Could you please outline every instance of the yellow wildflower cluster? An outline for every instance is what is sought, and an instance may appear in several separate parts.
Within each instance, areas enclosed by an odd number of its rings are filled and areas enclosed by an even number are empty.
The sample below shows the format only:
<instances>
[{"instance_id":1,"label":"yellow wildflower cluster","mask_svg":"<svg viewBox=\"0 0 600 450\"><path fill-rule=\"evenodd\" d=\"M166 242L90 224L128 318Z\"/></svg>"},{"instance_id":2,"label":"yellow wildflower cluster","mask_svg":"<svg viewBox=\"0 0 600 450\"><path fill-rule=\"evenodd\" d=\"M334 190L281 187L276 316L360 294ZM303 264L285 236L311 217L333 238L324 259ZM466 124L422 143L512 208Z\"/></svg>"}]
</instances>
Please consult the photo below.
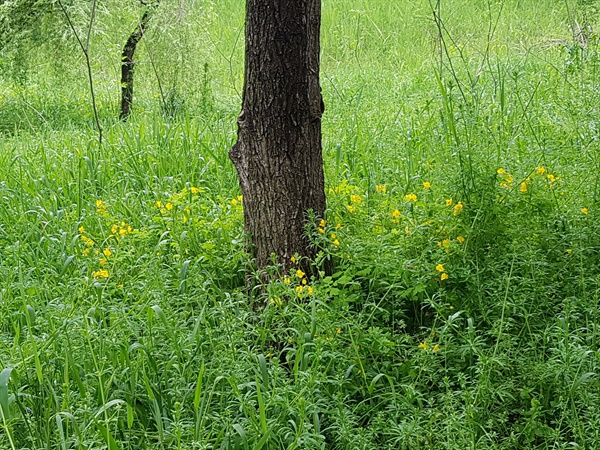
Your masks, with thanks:
<instances>
[{"instance_id":1,"label":"yellow wildflower cluster","mask_svg":"<svg viewBox=\"0 0 600 450\"><path fill-rule=\"evenodd\" d=\"M123 237L132 232L133 228L129 225L122 221L120 224L113 224L111 227L111 232L113 236L118 237Z\"/></svg>"},{"instance_id":2,"label":"yellow wildflower cluster","mask_svg":"<svg viewBox=\"0 0 600 450\"><path fill-rule=\"evenodd\" d=\"M377 193L381 193L385 194L387 191L387 189L385 185L376 185L376 191Z\"/></svg>"},{"instance_id":3,"label":"yellow wildflower cluster","mask_svg":"<svg viewBox=\"0 0 600 450\"><path fill-rule=\"evenodd\" d=\"M456 216L463 210L464 205L462 202L458 202L455 206L454 204L453 213L453 215Z\"/></svg>"},{"instance_id":4,"label":"yellow wildflower cluster","mask_svg":"<svg viewBox=\"0 0 600 450\"><path fill-rule=\"evenodd\" d=\"M107 207L106 203L104 203L101 199L97 199L95 203L97 213L102 214L106 213Z\"/></svg>"},{"instance_id":5,"label":"yellow wildflower cluster","mask_svg":"<svg viewBox=\"0 0 600 450\"><path fill-rule=\"evenodd\" d=\"M415 202L417 202L417 198L416 194L413 193L405 195L404 199L408 201Z\"/></svg>"},{"instance_id":6,"label":"yellow wildflower cluster","mask_svg":"<svg viewBox=\"0 0 600 450\"><path fill-rule=\"evenodd\" d=\"M441 275L440 274L440 279L443 281L448 279L449 277L445 270L444 266L442 264L438 264L436 267L436 271L438 271Z\"/></svg>"},{"instance_id":7,"label":"yellow wildflower cluster","mask_svg":"<svg viewBox=\"0 0 600 450\"><path fill-rule=\"evenodd\" d=\"M109 277L109 273L108 270L104 269L99 269L101 270L95 271L93 273L93 278L96 279L105 279Z\"/></svg>"}]
</instances>

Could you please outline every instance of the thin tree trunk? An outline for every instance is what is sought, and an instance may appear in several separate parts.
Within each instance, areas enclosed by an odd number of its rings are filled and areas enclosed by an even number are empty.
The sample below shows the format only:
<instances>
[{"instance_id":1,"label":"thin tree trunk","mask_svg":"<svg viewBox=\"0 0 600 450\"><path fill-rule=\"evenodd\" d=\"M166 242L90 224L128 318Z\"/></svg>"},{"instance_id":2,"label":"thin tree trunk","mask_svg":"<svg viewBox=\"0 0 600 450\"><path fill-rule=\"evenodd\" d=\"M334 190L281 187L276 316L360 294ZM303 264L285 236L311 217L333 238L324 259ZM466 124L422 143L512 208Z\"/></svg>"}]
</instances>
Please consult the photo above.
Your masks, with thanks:
<instances>
[{"instance_id":1,"label":"thin tree trunk","mask_svg":"<svg viewBox=\"0 0 600 450\"><path fill-rule=\"evenodd\" d=\"M245 75L242 110L238 118L238 141L231 149L229 155L237 170L243 197L245 229L250 239L250 247L258 267L262 268L275 262L282 265L285 272L293 266L291 259L295 254L310 258L316 257L316 249L311 247L305 231L309 210L313 211L316 217L322 217L326 207L321 139L321 116L324 110L319 81L319 68L321 0L246 0L246 36Z\"/></svg>"},{"instance_id":2,"label":"thin tree trunk","mask_svg":"<svg viewBox=\"0 0 600 450\"><path fill-rule=\"evenodd\" d=\"M123 49L122 54L121 79L121 106L120 119L126 121L130 114L133 100L133 92L134 70L135 63L133 58L138 43L143 37L149 20L151 16L151 10L147 9L144 13L137 29L131 33Z\"/></svg>"}]
</instances>

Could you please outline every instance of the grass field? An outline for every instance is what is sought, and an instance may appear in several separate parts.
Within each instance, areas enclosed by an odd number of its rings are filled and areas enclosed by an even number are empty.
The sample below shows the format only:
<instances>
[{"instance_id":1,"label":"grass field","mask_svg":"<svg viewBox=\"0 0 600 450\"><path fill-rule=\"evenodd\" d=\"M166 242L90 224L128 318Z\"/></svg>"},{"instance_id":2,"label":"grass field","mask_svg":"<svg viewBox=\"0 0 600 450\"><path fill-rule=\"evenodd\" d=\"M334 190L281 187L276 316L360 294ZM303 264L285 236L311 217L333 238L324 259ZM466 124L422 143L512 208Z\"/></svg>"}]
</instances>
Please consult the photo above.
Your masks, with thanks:
<instances>
[{"instance_id":1,"label":"grass field","mask_svg":"<svg viewBox=\"0 0 600 450\"><path fill-rule=\"evenodd\" d=\"M334 274L309 282L296 270L263 288L247 289L241 194L227 152L235 140L243 77L243 1L225 0L218 2L189 2L184 12L164 1L139 49L134 114L126 124L118 122L119 51L139 12L108 2L99 10L91 43L91 58L105 143L98 145L83 60L70 33L46 42L43 38L15 58L0 59L0 435L0 449L600 449L600 183L600 44L594 32L577 26L595 25L597 4L592 0L441 1L440 21L435 21L436 1L323 0L321 81L326 105L323 134L328 210L326 220L308 230L334 264ZM84 30L86 10L73 11L76 26Z\"/></svg>"}]
</instances>

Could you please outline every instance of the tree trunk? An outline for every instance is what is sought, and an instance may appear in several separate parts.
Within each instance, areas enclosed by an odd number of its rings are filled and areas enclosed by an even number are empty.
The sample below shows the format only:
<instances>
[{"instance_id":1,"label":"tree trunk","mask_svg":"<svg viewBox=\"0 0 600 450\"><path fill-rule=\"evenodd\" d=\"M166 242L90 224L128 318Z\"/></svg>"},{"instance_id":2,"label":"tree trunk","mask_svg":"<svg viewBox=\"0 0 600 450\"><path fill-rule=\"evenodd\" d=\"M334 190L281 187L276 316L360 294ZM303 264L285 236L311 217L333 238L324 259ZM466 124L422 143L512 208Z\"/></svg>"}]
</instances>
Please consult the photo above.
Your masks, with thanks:
<instances>
[{"instance_id":1,"label":"tree trunk","mask_svg":"<svg viewBox=\"0 0 600 450\"><path fill-rule=\"evenodd\" d=\"M305 231L309 210L313 211L316 217L322 217L326 206L321 139L321 116L324 110L319 80L321 0L246 0L246 33L245 74L242 111L238 118L238 141L231 149L229 155L237 170L243 197L245 229L250 239L250 247L258 269L277 262L286 271L293 266L291 259L295 254L310 258L316 257L316 249L311 247ZM301 267L306 271L305 261Z\"/></svg>"},{"instance_id":2,"label":"tree trunk","mask_svg":"<svg viewBox=\"0 0 600 450\"><path fill-rule=\"evenodd\" d=\"M144 13L137 29L131 33L122 51L121 80L121 86L122 90L120 119L126 121L130 114L133 100L133 92L134 68L135 64L133 58L137 45L142 38L151 15L151 12L148 8Z\"/></svg>"}]
</instances>

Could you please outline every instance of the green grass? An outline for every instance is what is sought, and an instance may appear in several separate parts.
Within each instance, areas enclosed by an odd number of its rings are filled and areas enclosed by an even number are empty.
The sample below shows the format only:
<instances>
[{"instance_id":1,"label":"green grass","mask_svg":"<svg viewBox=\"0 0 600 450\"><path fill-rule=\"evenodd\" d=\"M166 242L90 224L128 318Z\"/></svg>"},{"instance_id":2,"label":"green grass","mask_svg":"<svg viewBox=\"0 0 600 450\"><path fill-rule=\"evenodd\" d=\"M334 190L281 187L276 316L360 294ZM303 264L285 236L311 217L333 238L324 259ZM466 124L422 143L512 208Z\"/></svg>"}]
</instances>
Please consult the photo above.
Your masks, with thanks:
<instances>
[{"instance_id":1,"label":"green grass","mask_svg":"<svg viewBox=\"0 0 600 450\"><path fill-rule=\"evenodd\" d=\"M326 106L323 132L328 208L326 223L315 223L308 231L334 265L334 274L305 285L295 271L260 289L247 289L241 201L235 171L226 154L235 139L243 77L243 1L192 3L182 18L165 2L138 54L134 113L127 125L117 122L119 48L136 18L134 9L117 16L112 2L99 12L91 51L105 144L98 147L82 59L71 38L57 39L69 51L56 58L55 42L33 46L27 66L1 61L0 98L0 448L5 449L350 449L594 449L600 447L599 317L600 285L599 172L600 47L594 34L582 49L568 30L576 18L595 24L594 2L516 1L493 2L441 1L445 49L442 61L430 2L326 1L323 6L322 83ZM26 68L30 76L24 85L12 79ZM85 24L84 10L74 16L77 26Z\"/></svg>"}]
</instances>

